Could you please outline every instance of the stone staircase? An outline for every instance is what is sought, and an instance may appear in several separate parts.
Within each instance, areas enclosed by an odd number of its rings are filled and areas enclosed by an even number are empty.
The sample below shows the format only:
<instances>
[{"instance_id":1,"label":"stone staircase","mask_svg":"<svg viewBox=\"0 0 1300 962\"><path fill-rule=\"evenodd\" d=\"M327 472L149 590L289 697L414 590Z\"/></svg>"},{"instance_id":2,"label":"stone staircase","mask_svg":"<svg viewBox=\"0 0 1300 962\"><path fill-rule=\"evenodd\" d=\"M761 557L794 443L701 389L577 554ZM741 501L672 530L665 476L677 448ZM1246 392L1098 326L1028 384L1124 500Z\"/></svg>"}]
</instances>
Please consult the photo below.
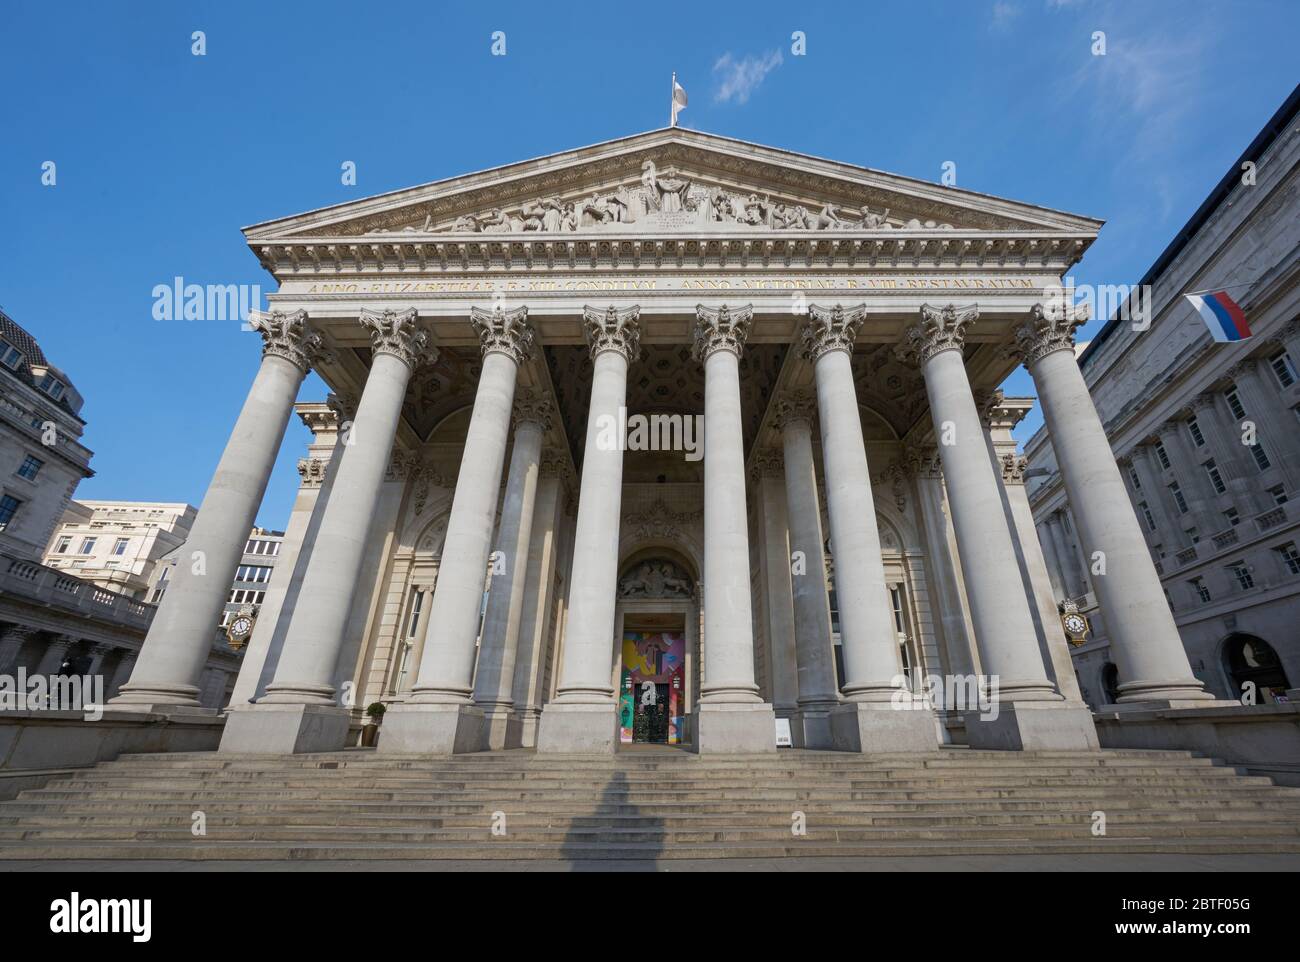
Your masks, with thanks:
<instances>
[{"instance_id":1,"label":"stone staircase","mask_svg":"<svg viewBox=\"0 0 1300 962\"><path fill-rule=\"evenodd\" d=\"M1184 752L1126 751L1008 753L953 748L922 756L860 756L827 752L787 752L765 757L696 756L676 749L622 752L612 758L542 756L524 751L446 757L378 755L369 749L295 757L204 753L133 755L82 770L0 804L0 859L598 859L1074 853L1300 853L1300 792ZM1097 810L1107 816L1104 838L1091 832ZM206 836L192 835L193 814L206 816ZM804 814L807 834L792 833L796 811Z\"/></svg>"}]
</instances>

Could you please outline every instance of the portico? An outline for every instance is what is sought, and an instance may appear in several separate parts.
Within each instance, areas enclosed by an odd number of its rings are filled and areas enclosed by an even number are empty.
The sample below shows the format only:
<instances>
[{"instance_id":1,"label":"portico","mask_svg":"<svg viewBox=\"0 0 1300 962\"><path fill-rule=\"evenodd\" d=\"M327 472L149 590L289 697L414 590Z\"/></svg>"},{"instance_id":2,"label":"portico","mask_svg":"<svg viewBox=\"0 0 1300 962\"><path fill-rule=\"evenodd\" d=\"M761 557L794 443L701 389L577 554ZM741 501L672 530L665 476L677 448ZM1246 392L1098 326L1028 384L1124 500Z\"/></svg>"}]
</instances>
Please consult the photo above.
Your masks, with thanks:
<instances>
[{"instance_id":1,"label":"portico","mask_svg":"<svg viewBox=\"0 0 1300 962\"><path fill-rule=\"evenodd\" d=\"M718 754L775 752L777 717L789 718L796 746L859 752L923 752L952 741L1005 749L1096 748L1091 717L1055 669L1069 664L1036 539L1021 538L994 444L1008 442L981 403L1023 359L1046 404L1048 425L1086 454L1065 475L1093 485L1106 438L1068 353L1077 317L1052 315L1044 294L1084 252L1099 221L674 127L248 228L248 243L281 287L258 322L269 359L250 396L269 413L251 428L242 415L194 530L211 541L209 564L225 565L221 534L256 507L303 372L313 366L335 393L336 416L312 421L341 439L314 479L292 550L300 566L282 599L261 613L250 646L260 672L252 702L229 706L223 750L300 752L341 749L369 704L386 704L378 751L445 753L532 746L540 753L611 753L640 730ZM1112 556L1113 644L1133 646L1134 695L1181 703L1201 698L1175 633L1144 594L1149 556L1132 551L1127 500L1071 496L1087 547ZM120 701L192 709L198 616L228 571L171 588ZM702 428L702 446L631 446L620 430L636 414L685 419ZM996 713L935 698L926 678L973 677ZM243 472L232 498L227 459Z\"/></svg>"}]
</instances>

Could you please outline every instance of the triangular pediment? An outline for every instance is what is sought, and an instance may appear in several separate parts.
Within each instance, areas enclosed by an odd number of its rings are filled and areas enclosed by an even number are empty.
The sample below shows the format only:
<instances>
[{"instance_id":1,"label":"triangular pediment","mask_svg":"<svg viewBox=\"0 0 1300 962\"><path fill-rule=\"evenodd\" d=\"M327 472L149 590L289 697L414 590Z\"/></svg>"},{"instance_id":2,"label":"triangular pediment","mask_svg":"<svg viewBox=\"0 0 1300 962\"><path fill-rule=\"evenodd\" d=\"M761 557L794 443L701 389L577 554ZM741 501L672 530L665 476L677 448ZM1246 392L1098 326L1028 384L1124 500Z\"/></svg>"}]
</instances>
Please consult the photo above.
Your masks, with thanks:
<instances>
[{"instance_id":1,"label":"triangular pediment","mask_svg":"<svg viewBox=\"0 0 1300 962\"><path fill-rule=\"evenodd\" d=\"M517 235L521 239L543 235L713 233L751 234L778 231L857 231L930 230L1067 232L1095 235L1100 221L1046 208L680 128L668 128L263 223L244 230L251 243L398 234L414 236Z\"/></svg>"}]
</instances>

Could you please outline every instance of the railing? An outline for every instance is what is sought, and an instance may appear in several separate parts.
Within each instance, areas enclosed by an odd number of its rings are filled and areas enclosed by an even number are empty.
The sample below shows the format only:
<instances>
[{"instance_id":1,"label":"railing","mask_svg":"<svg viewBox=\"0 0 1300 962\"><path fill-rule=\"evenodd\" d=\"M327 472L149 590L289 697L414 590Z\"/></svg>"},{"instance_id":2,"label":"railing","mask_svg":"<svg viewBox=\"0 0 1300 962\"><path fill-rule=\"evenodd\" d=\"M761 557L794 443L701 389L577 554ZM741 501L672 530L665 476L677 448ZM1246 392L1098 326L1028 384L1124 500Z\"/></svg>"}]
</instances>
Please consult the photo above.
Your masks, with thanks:
<instances>
[{"instance_id":1,"label":"railing","mask_svg":"<svg viewBox=\"0 0 1300 962\"><path fill-rule=\"evenodd\" d=\"M137 629L147 629L153 618L156 607L100 587L47 566L0 552L0 593L28 602L71 611Z\"/></svg>"},{"instance_id":2,"label":"railing","mask_svg":"<svg viewBox=\"0 0 1300 962\"><path fill-rule=\"evenodd\" d=\"M1238 534L1235 528L1230 528L1212 537L1212 542L1217 549L1223 549L1237 543L1239 539Z\"/></svg>"},{"instance_id":3,"label":"railing","mask_svg":"<svg viewBox=\"0 0 1300 962\"><path fill-rule=\"evenodd\" d=\"M1269 530L1283 523L1287 520L1287 515L1284 507L1278 507L1258 516L1254 519L1257 527L1261 533Z\"/></svg>"},{"instance_id":4,"label":"railing","mask_svg":"<svg viewBox=\"0 0 1300 962\"><path fill-rule=\"evenodd\" d=\"M1179 552L1176 556L1177 563L1181 566L1185 566L1194 562L1197 557L1197 550L1195 545Z\"/></svg>"}]
</instances>

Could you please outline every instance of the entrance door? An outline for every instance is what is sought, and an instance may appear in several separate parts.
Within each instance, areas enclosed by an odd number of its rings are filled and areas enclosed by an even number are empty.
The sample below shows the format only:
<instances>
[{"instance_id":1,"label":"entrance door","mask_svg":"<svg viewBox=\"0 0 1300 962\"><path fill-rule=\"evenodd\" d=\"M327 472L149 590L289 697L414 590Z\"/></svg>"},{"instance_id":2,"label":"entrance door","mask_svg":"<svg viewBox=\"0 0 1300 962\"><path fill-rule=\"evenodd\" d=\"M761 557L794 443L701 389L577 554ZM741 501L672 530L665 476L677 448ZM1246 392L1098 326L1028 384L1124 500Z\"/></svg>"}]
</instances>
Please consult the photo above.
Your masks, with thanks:
<instances>
[{"instance_id":1,"label":"entrance door","mask_svg":"<svg viewBox=\"0 0 1300 962\"><path fill-rule=\"evenodd\" d=\"M677 744L682 741L684 694L684 661L685 637L682 631L645 631L629 630L623 635L620 701L620 740L624 743L642 742L646 743Z\"/></svg>"}]
</instances>

